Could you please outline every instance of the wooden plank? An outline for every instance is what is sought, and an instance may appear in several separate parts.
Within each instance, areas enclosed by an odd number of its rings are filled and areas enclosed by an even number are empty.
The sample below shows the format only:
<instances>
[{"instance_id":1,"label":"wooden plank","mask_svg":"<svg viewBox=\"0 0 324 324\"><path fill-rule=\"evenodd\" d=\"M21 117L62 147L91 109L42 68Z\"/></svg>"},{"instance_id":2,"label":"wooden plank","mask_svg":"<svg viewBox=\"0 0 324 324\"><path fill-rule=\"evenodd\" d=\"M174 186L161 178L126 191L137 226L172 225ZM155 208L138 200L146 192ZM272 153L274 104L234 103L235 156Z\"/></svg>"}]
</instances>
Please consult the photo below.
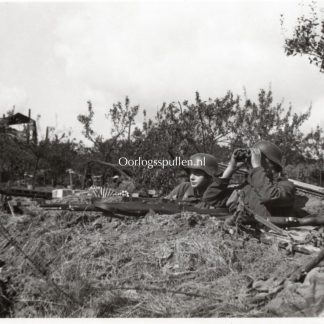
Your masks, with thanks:
<instances>
[{"instance_id":1,"label":"wooden plank","mask_svg":"<svg viewBox=\"0 0 324 324\"><path fill-rule=\"evenodd\" d=\"M11 196L19 196L26 197L37 198L52 199L52 193L47 191L35 190L31 190L20 188L4 188L6 189L0 188L0 193L4 195Z\"/></svg>"},{"instance_id":2,"label":"wooden plank","mask_svg":"<svg viewBox=\"0 0 324 324\"><path fill-rule=\"evenodd\" d=\"M324 196L324 188L315 185L309 184L299 181L292 179L287 179L290 181L294 183L297 189L301 189L306 192L309 192L319 194L320 196Z\"/></svg>"}]
</instances>

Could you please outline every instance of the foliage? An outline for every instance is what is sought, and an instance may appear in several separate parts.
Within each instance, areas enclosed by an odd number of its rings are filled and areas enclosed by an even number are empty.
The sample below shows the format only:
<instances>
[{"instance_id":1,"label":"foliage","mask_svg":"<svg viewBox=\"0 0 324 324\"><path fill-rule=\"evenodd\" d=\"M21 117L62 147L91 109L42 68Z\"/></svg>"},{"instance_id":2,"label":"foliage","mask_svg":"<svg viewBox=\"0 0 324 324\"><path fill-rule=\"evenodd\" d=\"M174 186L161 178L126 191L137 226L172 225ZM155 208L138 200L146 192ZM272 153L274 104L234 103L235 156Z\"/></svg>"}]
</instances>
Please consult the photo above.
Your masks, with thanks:
<instances>
[{"instance_id":1,"label":"foliage","mask_svg":"<svg viewBox=\"0 0 324 324\"><path fill-rule=\"evenodd\" d=\"M130 159L159 160L164 159L170 160L178 156L185 159L198 152L212 153L221 162L227 160L234 148L251 146L260 139L270 140L279 145L287 158L288 164L305 158L302 153L305 145L304 136L300 129L305 120L310 116L311 109L301 114L292 114L292 106L285 110L282 103L274 104L271 90L266 91L261 89L256 103L247 97L243 100L229 91L222 97L214 99L203 100L197 91L194 103L180 102L163 103L153 120L146 120L146 112L143 111L144 122L141 127L135 127L131 134L128 127L134 124L139 109L136 105L131 111L127 97L124 107L119 103L114 105L110 111L115 129L110 139L106 140L100 137L100 145L113 145L113 151L110 147L109 154L103 158L115 164L121 156ZM175 178L179 168L156 168L134 167L133 171L138 188L156 189L166 193L176 184ZM92 149L92 154L102 155L100 151L100 147L96 141ZM90 125L84 123L84 128ZM90 133L85 129L84 134Z\"/></svg>"},{"instance_id":2,"label":"foliage","mask_svg":"<svg viewBox=\"0 0 324 324\"><path fill-rule=\"evenodd\" d=\"M304 141L304 147L305 145L304 152L306 158L311 159L317 161L315 160L323 159L324 148L324 144L323 129L318 126L314 129L316 130L312 130L305 136Z\"/></svg>"},{"instance_id":3,"label":"foliage","mask_svg":"<svg viewBox=\"0 0 324 324\"><path fill-rule=\"evenodd\" d=\"M304 14L298 18L292 36L285 36L285 52L287 56L291 56L302 55L308 57L309 62L319 68L320 72L324 73L324 19L322 13L324 11L318 9L316 2L312 2L308 7L310 11L306 15ZM290 166L291 172L295 177L298 173L298 178L303 181L303 180L321 185L322 185L323 153L323 141L322 130L318 125L315 130L312 130L304 136L300 147L302 147L301 155L303 158L300 164L294 166ZM281 24L284 28L284 17L282 16ZM296 162L291 159L290 163Z\"/></svg>"},{"instance_id":4,"label":"foliage","mask_svg":"<svg viewBox=\"0 0 324 324\"><path fill-rule=\"evenodd\" d=\"M135 118L139 110L139 106L138 105L130 107L130 101L127 96L125 99L124 108L121 102L116 103L118 104L113 104L113 107L109 110L109 114L105 118L111 118L113 125L111 132L116 141L119 137L123 137L127 132L127 139L130 140L131 132L131 128L135 123Z\"/></svg>"},{"instance_id":5,"label":"foliage","mask_svg":"<svg viewBox=\"0 0 324 324\"><path fill-rule=\"evenodd\" d=\"M92 108L92 104L91 101L89 101L87 102L88 106L88 115L78 115L77 119L84 127L83 131L82 132L83 134L86 138L94 143L95 143L95 137L98 137L96 136L94 131L91 127L92 121L93 123L94 112Z\"/></svg>"},{"instance_id":6,"label":"foliage","mask_svg":"<svg viewBox=\"0 0 324 324\"><path fill-rule=\"evenodd\" d=\"M13 129L1 121L0 128L0 182L5 182L11 179L13 174L19 177L23 177L24 172L28 166L32 164L33 158L31 152L26 152L21 146L21 141L17 137L17 132ZM8 117L14 115L14 108L7 112L6 116Z\"/></svg>"},{"instance_id":7,"label":"foliage","mask_svg":"<svg viewBox=\"0 0 324 324\"><path fill-rule=\"evenodd\" d=\"M66 173L66 169L70 168L77 169L81 167L85 154L82 143L77 143L64 134L60 137L56 134L51 138L47 138L38 142L32 141L27 141L27 137L17 136L17 133L12 131L11 127L0 127L1 132L0 141L0 168L1 182L26 180L26 177L33 179L28 184L38 185L40 184L45 185L49 184L54 185L61 184L65 184ZM13 113L10 111L7 116Z\"/></svg>"},{"instance_id":8,"label":"foliage","mask_svg":"<svg viewBox=\"0 0 324 324\"><path fill-rule=\"evenodd\" d=\"M311 106L305 113L297 114L292 112L292 106L285 110L282 103L273 104L273 95L271 90L266 91L261 89L258 95L258 102L254 103L250 99L246 98L244 103L237 112L237 126L233 138L233 147L245 146L246 145L251 146L259 140L268 140L279 146L283 152L287 163L291 163L301 158L303 150L303 139L304 135L300 129L302 125L309 117L311 113Z\"/></svg>"},{"instance_id":9,"label":"foliage","mask_svg":"<svg viewBox=\"0 0 324 324\"><path fill-rule=\"evenodd\" d=\"M320 72L324 72L324 19L320 17L319 11L317 8L315 3L309 4L310 13L307 15L303 15L297 19L297 23L294 29L292 37L286 37L285 42L285 51L288 56L294 56L298 54L307 56L310 63L320 68ZM282 27L284 23L284 20L282 20Z\"/></svg>"},{"instance_id":10,"label":"foliage","mask_svg":"<svg viewBox=\"0 0 324 324\"><path fill-rule=\"evenodd\" d=\"M323 130L318 125L315 130L311 130L305 137L303 142L304 146L303 152L304 158L307 163L304 162L302 170L300 172L301 176L299 178L301 181L303 177L305 181L313 183L322 186L323 180L323 163L324 143Z\"/></svg>"},{"instance_id":11,"label":"foliage","mask_svg":"<svg viewBox=\"0 0 324 324\"><path fill-rule=\"evenodd\" d=\"M155 126L163 135L162 140L168 152L171 148L174 154L188 156L194 153L202 151L214 154L217 154L220 146L228 144L230 134L234 131L237 126L237 120L234 118L238 108L239 98L229 91L225 96L214 100L210 98L206 101L202 100L198 92L196 92L195 103L191 104L187 101L177 103L173 102L167 106L165 103L157 113Z\"/></svg>"},{"instance_id":12,"label":"foliage","mask_svg":"<svg viewBox=\"0 0 324 324\"><path fill-rule=\"evenodd\" d=\"M7 134L2 134L0 137L0 182L5 182L11 179L13 174L22 178L25 170L32 162L33 158L31 154L22 150L13 137L12 137Z\"/></svg>"},{"instance_id":13,"label":"foliage","mask_svg":"<svg viewBox=\"0 0 324 324\"><path fill-rule=\"evenodd\" d=\"M41 164L41 168L47 171L47 177L51 179L54 186L60 183L61 184L66 183L67 173L67 169L79 170L82 166L82 155L78 151L79 149L78 144L73 141L69 140L65 141L59 140L57 136L55 139L46 143L46 157L43 157L43 160Z\"/></svg>"},{"instance_id":14,"label":"foliage","mask_svg":"<svg viewBox=\"0 0 324 324\"><path fill-rule=\"evenodd\" d=\"M140 156L142 160L171 160L178 156L185 160L198 151L212 154L221 162L226 162L235 147L249 147L260 139L271 140L282 148L287 160L287 164L295 164L299 162L314 161L314 153L317 157L322 147L322 136L320 127L306 136L299 130L306 119L310 116L311 109L301 114L292 113L292 106L285 109L282 102L275 105L272 92L261 89L255 102L245 95L244 101L229 90L224 96L213 99L203 100L197 91L194 103L188 101L164 103L158 111L154 119L147 119L145 110L141 127L136 121L140 109L138 105L131 105L128 96L123 103L117 101L105 116L111 123L110 137L106 138L102 135L95 132L93 123L95 114L91 101L88 101L88 114L78 116L78 120L83 126L83 135L93 145L86 147L82 142L78 143L64 135L60 137L56 135L36 143L23 141L5 131L0 140L0 168L16 179L22 178L25 172L31 174L35 180L40 172L44 175L38 179L44 184L60 185L68 183L66 169L72 169L78 173L82 173L85 161L91 159L97 159L117 164L120 157L137 160ZM181 168L149 168L143 167L133 167L134 179L138 189L156 189L166 194L176 184L176 177Z\"/></svg>"},{"instance_id":15,"label":"foliage","mask_svg":"<svg viewBox=\"0 0 324 324\"><path fill-rule=\"evenodd\" d=\"M135 118L139 110L139 106L130 106L130 100L126 96L124 106L119 102L113 106L105 116L107 120L111 120L113 126L111 129L112 138L105 140L102 135L98 135L93 129L93 125L94 113L91 101L88 101L88 115L79 115L78 120L83 126L83 133L85 137L93 143L93 149L90 151L93 157L101 160L108 161L112 160L112 155L115 150L119 140L125 138L125 133L130 141L131 129L135 122Z\"/></svg>"}]
</instances>

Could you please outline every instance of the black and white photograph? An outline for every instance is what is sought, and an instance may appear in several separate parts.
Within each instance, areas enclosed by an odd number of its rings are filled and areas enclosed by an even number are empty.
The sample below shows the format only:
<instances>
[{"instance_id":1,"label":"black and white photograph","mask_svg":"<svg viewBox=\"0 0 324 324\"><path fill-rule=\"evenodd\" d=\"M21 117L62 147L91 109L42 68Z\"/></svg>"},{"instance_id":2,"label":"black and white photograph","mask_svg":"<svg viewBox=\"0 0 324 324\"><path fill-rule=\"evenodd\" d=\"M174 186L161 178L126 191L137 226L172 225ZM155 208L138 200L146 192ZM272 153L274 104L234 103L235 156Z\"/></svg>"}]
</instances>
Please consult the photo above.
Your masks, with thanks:
<instances>
[{"instance_id":1,"label":"black and white photograph","mask_svg":"<svg viewBox=\"0 0 324 324\"><path fill-rule=\"evenodd\" d=\"M315 321L324 316L324 1L246 1L179 1L60 1L0 1L0 319L105 319L140 320L205 319L278 321L296 318Z\"/></svg>"}]
</instances>

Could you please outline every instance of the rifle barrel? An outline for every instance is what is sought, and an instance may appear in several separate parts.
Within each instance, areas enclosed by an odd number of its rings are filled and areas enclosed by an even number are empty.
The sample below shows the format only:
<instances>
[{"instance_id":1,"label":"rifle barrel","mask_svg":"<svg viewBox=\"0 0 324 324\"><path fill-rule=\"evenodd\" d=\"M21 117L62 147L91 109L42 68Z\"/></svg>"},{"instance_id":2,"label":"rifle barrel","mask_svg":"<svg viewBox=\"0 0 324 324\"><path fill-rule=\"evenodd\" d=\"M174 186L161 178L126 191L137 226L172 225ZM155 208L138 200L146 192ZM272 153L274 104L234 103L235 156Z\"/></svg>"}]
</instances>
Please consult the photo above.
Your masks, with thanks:
<instances>
[{"instance_id":1,"label":"rifle barrel","mask_svg":"<svg viewBox=\"0 0 324 324\"><path fill-rule=\"evenodd\" d=\"M142 198L141 200L134 200L111 203L102 201L99 201L93 204L73 204L63 203L41 204L40 207L49 210L59 210L82 211L96 211L110 214L110 215L115 213L127 216L138 217L145 216L150 210L160 214L171 214L183 212L196 212L200 214L207 214L213 217L217 217L218 219L223 220L231 216L227 208L203 209L197 208L191 205L171 202L162 202L155 199L148 199L146 203ZM269 217L268 220L261 219L262 223L267 222L265 225L270 225L267 223L272 223L272 227L280 227L285 228L303 226L317 226L324 225L324 216L310 216L308 217L300 218L278 217ZM253 224L257 221L260 221L261 216L259 216L257 220L252 218L244 221L245 224Z\"/></svg>"},{"instance_id":2,"label":"rifle barrel","mask_svg":"<svg viewBox=\"0 0 324 324\"><path fill-rule=\"evenodd\" d=\"M48 210L61 210L80 211L98 211L98 210L94 205L90 204L68 204L64 203L60 204L58 203L54 203L56 204L41 204L40 207L45 209Z\"/></svg>"}]
</instances>

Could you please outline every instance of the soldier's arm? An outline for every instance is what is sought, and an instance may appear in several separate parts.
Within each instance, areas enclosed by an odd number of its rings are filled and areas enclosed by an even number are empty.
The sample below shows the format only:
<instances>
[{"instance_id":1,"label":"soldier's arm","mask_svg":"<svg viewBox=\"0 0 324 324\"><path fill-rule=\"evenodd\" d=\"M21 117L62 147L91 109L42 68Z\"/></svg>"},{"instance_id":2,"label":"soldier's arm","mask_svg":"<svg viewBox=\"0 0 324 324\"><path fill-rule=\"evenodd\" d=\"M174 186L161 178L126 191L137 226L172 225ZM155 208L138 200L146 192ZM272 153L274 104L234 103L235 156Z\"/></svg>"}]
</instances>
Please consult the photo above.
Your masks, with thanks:
<instances>
[{"instance_id":1,"label":"soldier's arm","mask_svg":"<svg viewBox=\"0 0 324 324\"><path fill-rule=\"evenodd\" d=\"M237 149L232 153L230 161L228 165L224 171L220 178L230 179L234 173L244 165L244 162L240 161L237 161L235 155L236 157L236 152L240 150L241 149Z\"/></svg>"},{"instance_id":2,"label":"soldier's arm","mask_svg":"<svg viewBox=\"0 0 324 324\"><path fill-rule=\"evenodd\" d=\"M272 182L268 177L262 167L259 167L252 169L248 179L249 184L256 190L260 198L262 204L269 204L280 207L291 206L294 204L295 193L296 189L293 183L287 180L276 182Z\"/></svg>"},{"instance_id":3,"label":"soldier's arm","mask_svg":"<svg viewBox=\"0 0 324 324\"><path fill-rule=\"evenodd\" d=\"M190 185L190 183L188 182L184 182L175 187L166 197L165 195L165 199L173 200L182 199L186 191Z\"/></svg>"},{"instance_id":4,"label":"soldier's arm","mask_svg":"<svg viewBox=\"0 0 324 324\"><path fill-rule=\"evenodd\" d=\"M229 194L229 192L227 188L229 183L229 179L227 178L214 178L214 180L211 185L207 188L203 195L202 200L205 206L216 206L220 207L223 205L225 206L227 198L228 198Z\"/></svg>"}]
</instances>

